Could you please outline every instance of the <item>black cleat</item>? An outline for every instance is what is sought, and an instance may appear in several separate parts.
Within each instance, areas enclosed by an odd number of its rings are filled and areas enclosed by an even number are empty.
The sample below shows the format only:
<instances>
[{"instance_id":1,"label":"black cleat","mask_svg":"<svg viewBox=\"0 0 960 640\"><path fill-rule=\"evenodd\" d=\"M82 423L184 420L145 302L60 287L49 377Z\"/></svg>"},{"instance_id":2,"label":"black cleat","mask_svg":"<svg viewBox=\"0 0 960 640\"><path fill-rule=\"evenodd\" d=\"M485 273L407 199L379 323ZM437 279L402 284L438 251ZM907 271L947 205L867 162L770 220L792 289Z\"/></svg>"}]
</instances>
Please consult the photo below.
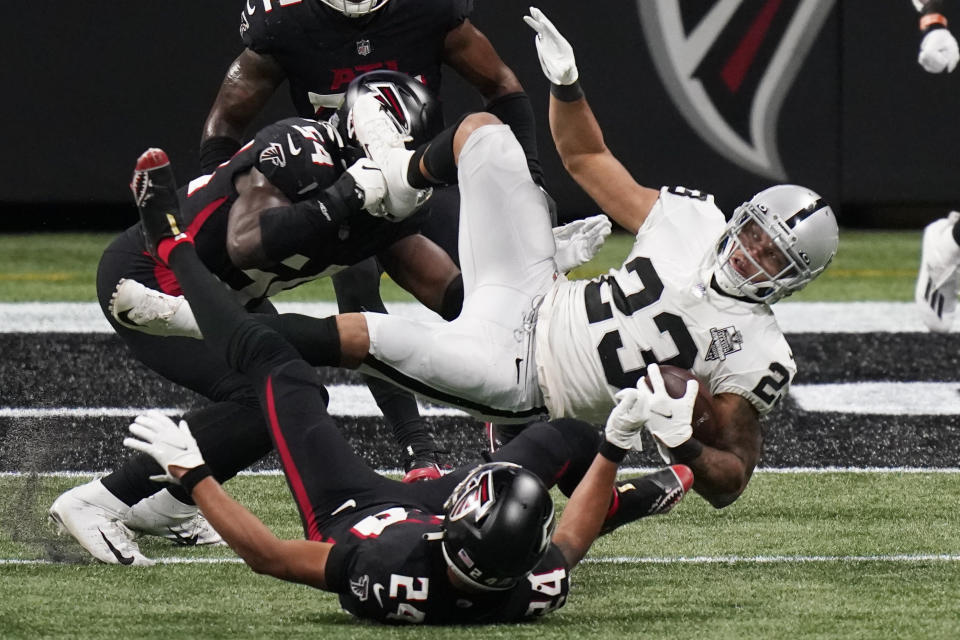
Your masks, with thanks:
<instances>
[{"instance_id":1,"label":"black cleat","mask_svg":"<svg viewBox=\"0 0 960 640\"><path fill-rule=\"evenodd\" d=\"M179 240L189 240L185 226L180 218L175 179L167 154L161 149L151 148L139 156L130 185L140 214L143 233L149 253L153 256L159 258L157 250L161 241L168 238Z\"/></svg>"},{"instance_id":2,"label":"black cleat","mask_svg":"<svg viewBox=\"0 0 960 640\"><path fill-rule=\"evenodd\" d=\"M667 513L680 501L693 485L694 480L692 472L686 465L678 464L657 471L648 475L619 482L615 485L614 496L610 511L601 529L601 536L621 526L645 517Z\"/></svg>"}]
</instances>

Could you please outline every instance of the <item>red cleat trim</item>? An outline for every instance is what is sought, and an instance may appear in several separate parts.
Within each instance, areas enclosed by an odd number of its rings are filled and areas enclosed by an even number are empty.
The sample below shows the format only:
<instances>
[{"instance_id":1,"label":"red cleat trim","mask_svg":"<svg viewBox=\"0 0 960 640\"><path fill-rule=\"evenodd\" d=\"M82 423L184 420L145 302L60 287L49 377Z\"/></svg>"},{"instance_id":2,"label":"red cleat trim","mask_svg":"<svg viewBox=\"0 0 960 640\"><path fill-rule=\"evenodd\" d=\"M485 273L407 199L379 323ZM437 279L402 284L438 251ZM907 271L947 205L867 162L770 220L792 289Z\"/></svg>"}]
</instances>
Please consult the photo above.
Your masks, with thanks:
<instances>
[{"instance_id":1,"label":"red cleat trim","mask_svg":"<svg viewBox=\"0 0 960 640\"><path fill-rule=\"evenodd\" d=\"M135 168L136 171L146 171L158 168L170 164L168 156L162 149L156 148L150 148L143 152L138 159Z\"/></svg>"},{"instance_id":2,"label":"red cleat trim","mask_svg":"<svg viewBox=\"0 0 960 640\"><path fill-rule=\"evenodd\" d=\"M411 483L423 481L439 479L442 475L441 471L437 465L432 465L430 466L411 469L402 479L402 483Z\"/></svg>"},{"instance_id":3,"label":"red cleat trim","mask_svg":"<svg viewBox=\"0 0 960 640\"><path fill-rule=\"evenodd\" d=\"M677 464L670 467L681 483L684 493L689 492L692 487L694 482L694 478L692 470L687 465Z\"/></svg>"}]
</instances>

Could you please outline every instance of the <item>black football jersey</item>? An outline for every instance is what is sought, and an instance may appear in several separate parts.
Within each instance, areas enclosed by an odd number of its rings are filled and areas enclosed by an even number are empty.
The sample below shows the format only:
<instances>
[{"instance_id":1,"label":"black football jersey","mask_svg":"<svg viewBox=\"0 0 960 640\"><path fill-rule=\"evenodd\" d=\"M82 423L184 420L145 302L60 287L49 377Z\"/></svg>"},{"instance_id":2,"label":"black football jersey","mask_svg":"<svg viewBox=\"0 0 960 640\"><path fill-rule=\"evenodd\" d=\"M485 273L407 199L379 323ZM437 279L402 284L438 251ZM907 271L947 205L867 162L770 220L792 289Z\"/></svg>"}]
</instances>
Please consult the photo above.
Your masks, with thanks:
<instances>
[{"instance_id":1,"label":"black football jersey","mask_svg":"<svg viewBox=\"0 0 960 640\"><path fill-rule=\"evenodd\" d=\"M470 16L473 0L392 0L379 10L365 17L349 18L326 6L319 0L248 0L241 16L240 34L246 47L256 52L274 57L285 71L289 81L292 100L299 115L326 119L340 103L347 85L359 74L378 69L399 71L420 78L434 93L439 93L444 37Z\"/></svg>"},{"instance_id":2,"label":"black football jersey","mask_svg":"<svg viewBox=\"0 0 960 640\"><path fill-rule=\"evenodd\" d=\"M255 167L294 203L316 196L338 178L353 159L356 150L342 147L334 129L326 123L302 118L289 118L265 127L228 162L223 164L212 174L196 178L179 191L181 213L188 230L193 236L199 256L212 273L238 292L241 302L257 302L278 292L320 277L330 275L376 254L398 240L419 230L422 214L416 214L396 224L361 212L346 218L337 230L325 237L305 239L298 252L277 264L259 269L240 269L233 265L226 250L227 227L230 208L238 196L234 183L234 177ZM178 288L168 281L163 288L169 293L177 293Z\"/></svg>"},{"instance_id":3,"label":"black football jersey","mask_svg":"<svg viewBox=\"0 0 960 640\"><path fill-rule=\"evenodd\" d=\"M328 563L327 583L338 589L341 607L358 617L388 623L448 624L479 624L530 620L556 610L565 604L569 589L569 577L563 556L556 546L551 545L546 555L531 573L510 590L472 593L455 590L447 577L439 536L443 518L409 507L381 506L363 510L349 517L338 519L339 526L325 527L325 534L336 544L337 563ZM332 567L339 575L329 575Z\"/></svg>"}]
</instances>

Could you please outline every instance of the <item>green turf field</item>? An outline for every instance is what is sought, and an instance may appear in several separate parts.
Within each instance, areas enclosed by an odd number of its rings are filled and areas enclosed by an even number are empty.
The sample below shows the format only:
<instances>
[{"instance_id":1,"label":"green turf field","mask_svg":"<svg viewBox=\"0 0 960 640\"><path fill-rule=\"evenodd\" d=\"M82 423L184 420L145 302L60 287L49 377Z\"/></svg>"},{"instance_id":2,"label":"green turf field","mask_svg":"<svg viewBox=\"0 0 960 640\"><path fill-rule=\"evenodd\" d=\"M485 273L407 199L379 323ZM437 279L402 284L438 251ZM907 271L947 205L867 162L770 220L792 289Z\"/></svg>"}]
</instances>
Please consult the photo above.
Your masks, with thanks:
<instances>
[{"instance_id":1,"label":"green turf field","mask_svg":"<svg viewBox=\"0 0 960 640\"><path fill-rule=\"evenodd\" d=\"M960 550L960 514L955 510L960 481L958 474L840 473L798 474L759 473L742 499L726 510L715 511L693 493L670 514L631 524L600 540L574 575L569 603L538 624L477 629L390 629L354 622L340 610L334 595L256 575L241 564L169 564L148 568L119 568L90 563L75 545L16 524L40 520L43 512L20 513L23 503L48 505L59 492L81 480L76 478L0 478L4 530L0 539L0 558L35 559L54 553L83 563L0 565L0 638L262 638L267 636L378 639L399 637L478 638L606 637L743 639L754 638L952 638L960 631L960 573L956 557L941 557ZM282 537L299 536L299 521L281 477L243 476L231 482L227 488ZM147 542L141 547L147 556L182 559L232 557L228 549L179 549L160 542Z\"/></svg>"},{"instance_id":2,"label":"green turf field","mask_svg":"<svg viewBox=\"0 0 960 640\"><path fill-rule=\"evenodd\" d=\"M672 514L633 524L599 541L575 573L569 605L537 624L476 629L393 629L355 622L339 610L335 596L256 575L239 563L165 564L148 569L95 565L72 540L55 538L44 522L44 511L59 492L85 479L0 475L0 638L261 638L270 636L332 638L563 638L606 637L743 639L748 638L960 638L960 515L956 507L960 473L831 472L786 474L758 473L741 499L723 511L712 510L700 497L691 494ZM93 301L96 262L111 235L0 235L0 301ZM791 300L910 300L919 253L920 232L843 232L837 261L823 277ZM280 476L242 476L227 487L282 537L301 536L293 503ZM141 545L147 557L182 559L235 559L229 549L178 549L154 540ZM616 234L597 259L573 275L590 277L620 264L631 238ZM330 300L329 284L321 281L282 295L285 300ZM386 300L409 299L385 280ZM62 563L34 563L42 558L60 558Z\"/></svg>"},{"instance_id":3,"label":"green turf field","mask_svg":"<svg viewBox=\"0 0 960 640\"><path fill-rule=\"evenodd\" d=\"M0 234L0 301L95 301L96 265L103 250L112 238L112 234ZM911 300L919 257L920 232L860 231L844 231L841 235L839 253L828 271L808 288L791 299L800 301L889 300ZM628 234L619 233L612 236L595 259L572 273L571 277L593 277L621 264L633 240ZM323 279L282 294L275 299L300 301L333 300L332 289L329 279ZM382 296L388 301L412 299L385 277Z\"/></svg>"}]
</instances>

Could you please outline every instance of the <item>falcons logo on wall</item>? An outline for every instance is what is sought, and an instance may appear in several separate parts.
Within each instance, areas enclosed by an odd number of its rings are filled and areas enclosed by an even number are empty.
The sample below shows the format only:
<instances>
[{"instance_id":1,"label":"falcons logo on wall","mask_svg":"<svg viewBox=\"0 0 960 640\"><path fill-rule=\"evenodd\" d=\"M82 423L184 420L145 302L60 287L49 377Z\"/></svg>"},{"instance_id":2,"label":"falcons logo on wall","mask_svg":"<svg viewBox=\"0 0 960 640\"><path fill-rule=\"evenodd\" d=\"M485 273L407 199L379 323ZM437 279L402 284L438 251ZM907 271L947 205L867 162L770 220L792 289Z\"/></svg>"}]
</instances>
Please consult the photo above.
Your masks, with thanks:
<instances>
[{"instance_id":1,"label":"falcons logo on wall","mask_svg":"<svg viewBox=\"0 0 960 640\"><path fill-rule=\"evenodd\" d=\"M645 38L658 71L671 97L688 122L709 145L742 168L776 180L787 179L776 143L776 127L782 103L801 65L833 6L835 0L715 0L711 2L680 0L636 0Z\"/></svg>"}]
</instances>

